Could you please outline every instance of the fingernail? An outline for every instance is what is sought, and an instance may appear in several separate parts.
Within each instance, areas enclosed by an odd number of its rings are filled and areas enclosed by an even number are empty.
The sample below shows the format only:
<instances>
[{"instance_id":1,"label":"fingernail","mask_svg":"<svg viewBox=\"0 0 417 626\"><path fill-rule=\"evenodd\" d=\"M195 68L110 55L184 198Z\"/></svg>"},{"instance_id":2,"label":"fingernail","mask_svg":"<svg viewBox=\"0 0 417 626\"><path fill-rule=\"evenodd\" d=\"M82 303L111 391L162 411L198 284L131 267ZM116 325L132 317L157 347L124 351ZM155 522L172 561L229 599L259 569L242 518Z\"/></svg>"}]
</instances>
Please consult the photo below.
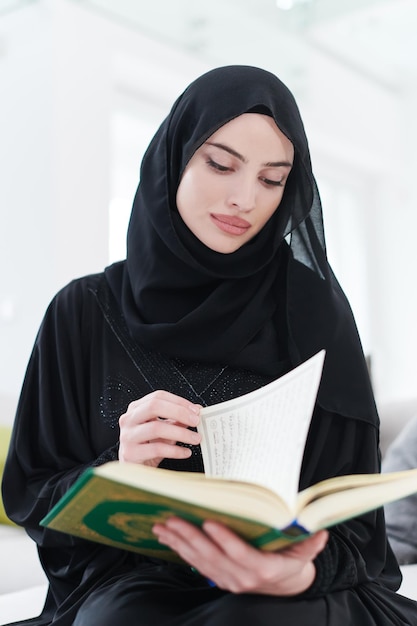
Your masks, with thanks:
<instances>
[{"instance_id":1,"label":"fingernail","mask_svg":"<svg viewBox=\"0 0 417 626\"><path fill-rule=\"evenodd\" d=\"M190 417L191 425L197 425L199 422L199 416L194 414L189 415L191 416Z\"/></svg>"}]
</instances>

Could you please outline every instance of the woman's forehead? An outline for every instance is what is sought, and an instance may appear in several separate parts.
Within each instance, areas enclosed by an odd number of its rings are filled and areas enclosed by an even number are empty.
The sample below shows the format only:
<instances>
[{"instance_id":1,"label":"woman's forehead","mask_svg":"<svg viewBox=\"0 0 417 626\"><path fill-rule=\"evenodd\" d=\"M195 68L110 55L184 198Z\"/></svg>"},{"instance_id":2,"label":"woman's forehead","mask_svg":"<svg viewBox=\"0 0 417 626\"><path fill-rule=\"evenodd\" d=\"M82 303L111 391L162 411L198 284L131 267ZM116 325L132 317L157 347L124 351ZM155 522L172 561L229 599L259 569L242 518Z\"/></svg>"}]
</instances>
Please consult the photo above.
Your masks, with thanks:
<instances>
[{"instance_id":1,"label":"woman's forehead","mask_svg":"<svg viewBox=\"0 0 417 626\"><path fill-rule=\"evenodd\" d=\"M205 140L209 143L226 142L232 142L232 147L238 149L241 145L245 152L258 147L265 151L265 155L270 155L271 159L265 158L266 161L274 161L276 156L285 154L288 159L292 160L294 151L292 143L278 127L273 118L264 114L254 113L245 113L227 122L219 128Z\"/></svg>"}]
</instances>

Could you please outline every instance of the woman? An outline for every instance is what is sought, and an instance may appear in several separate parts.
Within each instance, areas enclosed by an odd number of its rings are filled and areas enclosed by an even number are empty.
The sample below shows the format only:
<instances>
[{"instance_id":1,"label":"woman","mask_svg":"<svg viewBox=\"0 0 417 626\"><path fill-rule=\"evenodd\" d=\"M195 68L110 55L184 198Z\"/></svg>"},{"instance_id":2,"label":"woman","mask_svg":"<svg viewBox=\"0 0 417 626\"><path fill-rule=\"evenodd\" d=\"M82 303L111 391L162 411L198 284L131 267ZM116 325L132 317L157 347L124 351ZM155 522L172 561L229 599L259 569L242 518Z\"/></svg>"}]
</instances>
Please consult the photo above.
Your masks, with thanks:
<instances>
[{"instance_id":1,"label":"woman","mask_svg":"<svg viewBox=\"0 0 417 626\"><path fill-rule=\"evenodd\" d=\"M4 497L8 514L34 537L50 586L45 611L35 624L89 626L119 623L147 624L317 624L376 625L417 624L417 604L394 593L401 583L398 567L386 540L381 509L321 533L285 552L267 555L251 547L224 528L207 520L202 531L176 518L154 528L161 542L174 548L190 566L175 565L94 544L39 527L38 523L86 467L117 459L181 470L203 471L198 436L192 429L198 422L199 407L235 397L271 381L324 347L328 353L304 456L300 488L336 474L379 471L378 420L359 340L349 306L329 267L326 256L320 202L312 172L306 137L295 101L285 86L272 74L253 67L233 66L214 70L195 80L176 102L145 153L129 226L127 259L100 274L74 281L57 295L46 314L34 348L22 392L4 479Z\"/></svg>"}]
</instances>

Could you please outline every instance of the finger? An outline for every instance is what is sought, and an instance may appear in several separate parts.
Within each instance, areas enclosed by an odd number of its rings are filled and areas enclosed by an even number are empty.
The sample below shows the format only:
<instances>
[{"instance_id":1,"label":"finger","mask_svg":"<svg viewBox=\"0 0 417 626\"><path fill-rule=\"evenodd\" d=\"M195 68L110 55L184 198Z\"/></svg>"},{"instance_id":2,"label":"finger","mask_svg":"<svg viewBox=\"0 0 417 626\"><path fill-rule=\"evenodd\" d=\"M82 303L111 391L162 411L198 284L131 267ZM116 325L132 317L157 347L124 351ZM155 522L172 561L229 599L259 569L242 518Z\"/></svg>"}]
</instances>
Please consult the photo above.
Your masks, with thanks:
<instances>
[{"instance_id":1,"label":"finger","mask_svg":"<svg viewBox=\"0 0 417 626\"><path fill-rule=\"evenodd\" d=\"M172 443L180 442L184 444L197 445L201 442L201 434L183 426L180 426L175 423L166 422L162 422L158 420L153 420L121 431L120 435L120 439L125 445L131 442L136 445L147 442L151 442L159 440L163 440Z\"/></svg>"},{"instance_id":2,"label":"finger","mask_svg":"<svg viewBox=\"0 0 417 626\"><path fill-rule=\"evenodd\" d=\"M170 518L160 531L159 525L155 528L161 542L167 544L187 562L198 570L203 576L212 581L220 588L239 593L253 590L259 577L257 573L262 567L260 552L247 544L222 525L209 522L203 524L203 530L189 524L178 518ZM251 550L257 559L256 567L247 564L246 557ZM230 549L229 540L235 544L235 549ZM238 555L238 559L230 558L229 554ZM211 535L206 534L206 527L210 528Z\"/></svg>"},{"instance_id":3,"label":"finger","mask_svg":"<svg viewBox=\"0 0 417 626\"><path fill-rule=\"evenodd\" d=\"M307 561L314 560L319 553L324 549L327 543L329 535L328 531L323 530L316 533L307 539L293 545L282 552L291 557Z\"/></svg>"},{"instance_id":4,"label":"finger","mask_svg":"<svg viewBox=\"0 0 417 626\"><path fill-rule=\"evenodd\" d=\"M219 548L221 548L227 557L238 565L245 564L245 568L255 572L259 564L259 557L263 556L263 572L266 579L276 568L276 557L280 557L286 561L286 565L288 576L290 573L290 569L288 564L290 559L294 562L291 567L297 568L296 562L305 563L311 562L324 548L328 540L328 532L324 530L317 533L305 540L277 553L275 552L262 551L246 542L229 529L221 524L209 520L203 523L203 528L205 532Z\"/></svg>"},{"instance_id":5,"label":"finger","mask_svg":"<svg viewBox=\"0 0 417 626\"><path fill-rule=\"evenodd\" d=\"M155 461L155 464L159 464L160 461L165 458L176 459L186 459L190 457L192 452L189 448L176 445L161 441L143 444L142 444L128 450L123 449L118 453L122 460L128 460L133 463L145 463L148 461Z\"/></svg>"},{"instance_id":6,"label":"finger","mask_svg":"<svg viewBox=\"0 0 417 626\"><path fill-rule=\"evenodd\" d=\"M217 522L208 521L203 524L204 531L212 540L214 545L221 546L229 565L227 573L226 584L229 590L239 593L264 593L276 595L292 595L302 592L310 586L315 577L315 568L313 564L313 559L324 546L327 540L327 532L318 533L306 541L307 545L297 544L300 555L290 549L277 552L262 551L248 544L228 529ZM208 576L216 580L216 572Z\"/></svg>"},{"instance_id":7,"label":"finger","mask_svg":"<svg viewBox=\"0 0 417 626\"><path fill-rule=\"evenodd\" d=\"M236 561L227 554L226 546L221 543L222 536L217 538L221 541L214 541L204 530L206 522L201 529L181 519L173 517L169 519L165 525L166 530L174 532L169 538L171 546L184 560L197 569L200 573L219 587L237 593L252 587L253 583L253 572L250 567L248 568L244 559ZM227 530L224 536L239 543L244 555L244 548L252 549L235 535L217 523L218 528ZM253 551L258 554L258 550Z\"/></svg>"},{"instance_id":8,"label":"finger","mask_svg":"<svg viewBox=\"0 0 417 626\"><path fill-rule=\"evenodd\" d=\"M248 552L252 551L257 554L258 553L258 549L251 546L223 524L209 520L208 520L203 523L203 530L229 557L237 561L241 560L243 553L247 556Z\"/></svg>"},{"instance_id":9,"label":"finger","mask_svg":"<svg viewBox=\"0 0 417 626\"><path fill-rule=\"evenodd\" d=\"M198 560L205 561L199 557L204 551L204 542L208 540L204 536L200 529L180 519L174 517L169 519L163 524L157 524L153 527L153 531L157 537L159 542L168 546L178 554L187 562L192 566L196 566Z\"/></svg>"},{"instance_id":10,"label":"finger","mask_svg":"<svg viewBox=\"0 0 417 626\"><path fill-rule=\"evenodd\" d=\"M161 401L172 405L182 407L198 414L201 408L201 405L193 403L182 397L164 390L157 390L130 403L128 408L134 409L138 406L142 404L157 402Z\"/></svg>"},{"instance_id":11,"label":"finger","mask_svg":"<svg viewBox=\"0 0 417 626\"><path fill-rule=\"evenodd\" d=\"M193 404L178 396L163 391L159 391L151 394L131 403L125 413L121 415L119 421L121 428L133 423L142 423L153 420L158 417L184 424L186 426L196 426L199 421L199 416L200 406Z\"/></svg>"},{"instance_id":12,"label":"finger","mask_svg":"<svg viewBox=\"0 0 417 626\"><path fill-rule=\"evenodd\" d=\"M186 561L191 565L196 567L203 575L208 575L207 568L211 562L216 564L216 569L219 569L222 555L220 550L213 543L200 528L182 519L175 517L171 517L163 524L156 524L153 529L160 542L168 545L182 557Z\"/></svg>"},{"instance_id":13,"label":"finger","mask_svg":"<svg viewBox=\"0 0 417 626\"><path fill-rule=\"evenodd\" d=\"M185 407L158 399L150 399L132 407L130 406L126 413L122 414L119 419L119 423L121 427L134 423L138 424L157 419L164 421L168 421L180 423L186 426L195 427L199 422L199 416L197 412L189 407Z\"/></svg>"},{"instance_id":14,"label":"finger","mask_svg":"<svg viewBox=\"0 0 417 626\"><path fill-rule=\"evenodd\" d=\"M174 403L181 404L186 407L189 405L193 405L193 403L183 397L162 389L158 389L141 397L131 402L130 405L134 406L141 402L145 399L159 398L164 400L173 402Z\"/></svg>"}]
</instances>

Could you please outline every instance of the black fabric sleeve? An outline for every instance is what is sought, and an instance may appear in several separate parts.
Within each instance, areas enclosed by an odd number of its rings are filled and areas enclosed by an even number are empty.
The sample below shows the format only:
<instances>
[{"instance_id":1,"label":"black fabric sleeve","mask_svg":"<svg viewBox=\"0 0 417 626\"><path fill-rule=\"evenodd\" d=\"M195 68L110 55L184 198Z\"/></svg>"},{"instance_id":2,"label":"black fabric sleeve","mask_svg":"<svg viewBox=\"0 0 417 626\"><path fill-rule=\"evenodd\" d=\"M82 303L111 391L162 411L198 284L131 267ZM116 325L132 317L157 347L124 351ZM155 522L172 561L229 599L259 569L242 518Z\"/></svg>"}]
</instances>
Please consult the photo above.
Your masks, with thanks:
<instances>
[{"instance_id":1,"label":"black fabric sleeve","mask_svg":"<svg viewBox=\"0 0 417 626\"><path fill-rule=\"evenodd\" d=\"M88 294L87 283L83 281L75 281L57 295L49 306L38 334L28 366L16 415L10 448L5 468L3 483L3 498L8 515L16 523L25 527L28 533L40 546L61 545L73 545L76 539L38 526L40 521L87 467L116 459L118 450L118 430L110 431L106 447L100 448L101 442L96 442L91 432L92 390L92 370L99 369L99 354L92 354L90 346L97 321L94 303Z\"/></svg>"},{"instance_id":2,"label":"black fabric sleeve","mask_svg":"<svg viewBox=\"0 0 417 626\"><path fill-rule=\"evenodd\" d=\"M107 411L103 402L109 373L120 372L131 378L125 355L100 311L95 295L100 279L98 275L72 282L55 297L47 311L37 337L27 369L16 416L3 481L3 492L5 507L9 516L28 533L37 544L39 558L49 582L48 600L42 617L37 624L51 623L53 617L60 623L72 623L75 612L96 585L121 570L132 567L132 553L89 541L40 526L40 522L86 468L118 458L118 417L126 408L127 397Z\"/></svg>"},{"instance_id":3,"label":"black fabric sleeve","mask_svg":"<svg viewBox=\"0 0 417 626\"><path fill-rule=\"evenodd\" d=\"M387 542L383 510L379 509L340 524L330 529L328 544L315 560L316 576L314 583L303 595L307 597L314 597L349 588L372 581L379 578L390 588L395 590L400 586L401 578L398 566ZM318 407L315 412L308 439L304 460L302 476L302 488L331 476L362 473L374 473L380 471L380 459L378 447L378 428L372 424L325 411Z\"/></svg>"}]
</instances>

